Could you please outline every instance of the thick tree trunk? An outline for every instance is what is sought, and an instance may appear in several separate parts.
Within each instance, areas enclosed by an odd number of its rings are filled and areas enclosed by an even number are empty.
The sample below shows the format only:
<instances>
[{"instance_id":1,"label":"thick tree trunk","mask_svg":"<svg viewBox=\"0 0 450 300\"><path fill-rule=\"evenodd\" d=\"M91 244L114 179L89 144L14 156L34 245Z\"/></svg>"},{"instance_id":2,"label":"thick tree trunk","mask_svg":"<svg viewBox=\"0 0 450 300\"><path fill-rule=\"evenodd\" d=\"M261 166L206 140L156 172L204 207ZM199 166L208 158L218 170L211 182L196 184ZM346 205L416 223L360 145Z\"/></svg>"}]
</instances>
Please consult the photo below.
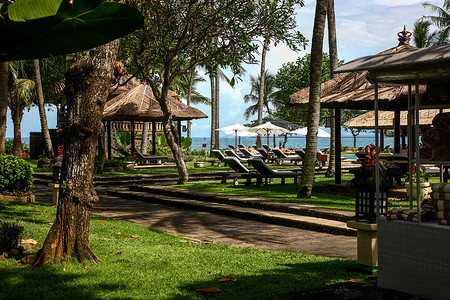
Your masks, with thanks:
<instances>
[{"instance_id":1,"label":"thick tree trunk","mask_svg":"<svg viewBox=\"0 0 450 300\"><path fill-rule=\"evenodd\" d=\"M23 114L23 109L18 109L14 107L12 109L11 107L11 112L12 116L14 129L13 128L14 134L14 138L13 145L12 154L19 157L23 157L23 151L21 137L21 122Z\"/></svg>"},{"instance_id":2,"label":"thick tree trunk","mask_svg":"<svg viewBox=\"0 0 450 300\"><path fill-rule=\"evenodd\" d=\"M89 214L92 207L98 198L93 187L93 178L95 150L99 133L103 130L102 117L103 108L107 98L112 81L113 71L113 66L117 56L119 41L117 40L110 43L91 50L86 58L72 65L66 73L66 87L65 91L68 105L68 123L64 129L64 153L61 174L61 189L56 218L42 247L38 252L32 267L36 268L51 259L56 263L67 260L74 255L82 262L87 260L94 263L100 260L89 246Z\"/></svg>"},{"instance_id":3,"label":"thick tree trunk","mask_svg":"<svg viewBox=\"0 0 450 300\"><path fill-rule=\"evenodd\" d=\"M310 198L311 196L314 179L315 164L317 148L317 139L320 115L320 102L321 86L322 64L322 55L324 31L326 17L328 4L328 0L317 0L316 5L311 51L311 64L309 105L308 132L306 138L306 146L305 161L303 162L302 175L299 184L298 198Z\"/></svg>"},{"instance_id":4,"label":"thick tree trunk","mask_svg":"<svg viewBox=\"0 0 450 300\"><path fill-rule=\"evenodd\" d=\"M7 118L8 96L8 62L0 62L0 153L5 153L6 132L7 122Z\"/></svg>"},{"instance_id":5,"label":"thick tree trunk","mask_svg":"<svg viewBox=\"0 0 450 300\"><path fill-rule=\"evenodd\" d=\"M163 112L163 117L162 122L164 133L166 137L167 142L174 156L175 161L179 175L179 184L186 184L189 178L187 168L183 158L183 153L178 141L179 137L177 126L174 124L171 112L167 102L165 99L167 99L168 89L168 85L163 85L163 87L159 97L156 97L160 105ZM157 95L157 94L154 90L154 94Z\"/></svg>"},{"instance_id":6,"label":"thick tree trunk","mask_svg":"<svg viewBox=\"0 0 450 300\"><path fill-rule=\"evenodd\" d=\"M262 53L261 56L260 77L260 84L258 96L258 115L257 124L260 125L262 124L263 115L264 97L265 75L265 71L266 55L269 45L269 39L265 39L263 45ZM262 139L261 135L258 135L257 140L257 146L260 147L262 146Z\"/></svg>"},{"instance_id":7,"label":"thick tree trunk","mask_svg":"<svg viewBox=\"0 0 450 300\"><path fill-rule=\"evenodd\" d=\"M47 157L54 158L56 154L54 154L47 121L45 109L44 104L44 97L42 87L41 76L40 72L39 59L33 59L33 65L35 81L36 91L38 102L39 115L40 115L41 130L43 134L46 153Z\"/></svg>"},{"instance_id":8,"label":"thick tree trunk","mask_svg":"<svg viewBox=\"0 0 450 300\"><path fill-rule=\"evenodd\" d=\"M330 63L330 70L331 78L335 77L334 71L337 69L338 65L337 45L336 30L335 15L334 4L334 0L329 0L327 13L328 27L328 36ZM336 157L335 152L335 131L340 129L335 127L335 123L336 122L332 121L330 131L331 138L330 139L330 158L328 168L325 175L327 177L335 177L335 161ZM334 121L335 116L335 111L333 108L331 116Z\"/></svg>"},{"instance_id":9,"label":"thick tree trunk","mask_svg":"<svg viewBox=\"0 0 450 300\"><path fill-rule=\"evenodd\" d=\"M148 122L143 122L142 140L141 145L141 151L143 154L147 154L148 142L149 141L148 136L148 132L149 132L148 128L150 123Z\"/></svg>"}]
</instances>

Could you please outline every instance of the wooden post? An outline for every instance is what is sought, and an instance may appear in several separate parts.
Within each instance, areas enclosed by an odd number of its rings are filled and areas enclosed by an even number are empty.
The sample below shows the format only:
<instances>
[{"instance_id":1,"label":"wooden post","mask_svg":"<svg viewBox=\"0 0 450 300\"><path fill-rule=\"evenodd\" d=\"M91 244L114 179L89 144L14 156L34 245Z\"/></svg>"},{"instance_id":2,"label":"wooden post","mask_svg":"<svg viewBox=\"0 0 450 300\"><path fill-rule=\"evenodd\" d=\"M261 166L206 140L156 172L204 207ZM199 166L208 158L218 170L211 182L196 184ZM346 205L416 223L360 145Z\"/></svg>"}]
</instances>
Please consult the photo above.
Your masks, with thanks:
<instances>
[{"instance_id":1,"label":"wooden post","mask_svg":"<svg viewBox=\"0 0 450 300\"><path fill-rule=\"evenodd\" d=\"M111 121L107 121L106 123L107 137L107 146L108 160L111 160L112 158L112 153L111 136Z\"/></svg>"},{"instance_id":2,"label":"wooden post","mask_svg":"<svg viewBox=\"0 0 450 300\"><path fill-rule=\"evenodd\" d=\"M400 124L400 110L396 110L394 113L394 153L400 153L401 146L400 143L400 135L401 131Z\"/></svg>"},{"instance_id":3,"label":"wooden post","mask_svg":"<svg viewBox=\"0 0 450 300\"><path fill-rule=\"evenodd\" d=\"M152 154L155 155L156 155L156 122L154 121L152 121Z\"/></svg>"},{"instance_id":4,"label":"wooden post","mask_svg":"<svg viewBox=\"0 0 450 300\"><path fill-rule=\"evenodd\" d=\"M341 153L342 148L341 135L341 109L336 107L335 112L335 165L335 184L341 184L342 180L342 176Z\"/></svg>"},{"instance_id":5,"label":"wooden post","mask_svg":"<svg viewBox=\"0 0 450 300\"><path fill-rule=\"evenodd\" d=\"M130 128L131 134L131 149L133 160L135 160L135 122L133 119L131 122L131 130Z\"/></svg>"}]
</instances>

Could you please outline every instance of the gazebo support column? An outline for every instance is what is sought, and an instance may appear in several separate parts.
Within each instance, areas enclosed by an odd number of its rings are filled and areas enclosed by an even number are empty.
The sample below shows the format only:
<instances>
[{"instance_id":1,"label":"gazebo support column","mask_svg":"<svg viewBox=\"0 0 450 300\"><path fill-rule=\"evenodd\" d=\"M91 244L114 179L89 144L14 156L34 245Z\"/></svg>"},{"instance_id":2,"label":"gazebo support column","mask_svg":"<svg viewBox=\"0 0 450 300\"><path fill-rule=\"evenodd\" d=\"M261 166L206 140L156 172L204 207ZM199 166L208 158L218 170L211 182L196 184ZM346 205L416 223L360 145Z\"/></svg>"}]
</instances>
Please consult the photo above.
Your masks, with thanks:
<instances>
[{"instance_id":1,"label":"gazebo support column","mask_svg":"<svg viewBox=\"0 0 450 300\"><path fill-rule=\"evenodd\" d=\"M156 122L154 121L152 121L152 155L156 155Z\"/></svg>"},{"instance_id":2,"label":"gazebo support column","mask_svg":"<svg viewBox=\"0 0 450 300\"><path fill-rule=\"evenodd\" d=\"M112 152L111 135L111 121L106 121L107 140L107 146L108 160L111 160L112 158Z\"/></svg>"},{"instance_id":3,"label":"gazebo support column","mask_svg":"<svg viewBox=\"0 0 450 300\"><path fill-rule=\"evenodd\" d=\"M341 152L342 148L341 137L341 109L336 107L335 112L335 129L336 127L335 134L335 184L341 184L342 180L341 159Z\"/></svg>"},{"instance_id":4,"label":"gazebo support column","mask_svg":"<svg viewBox=\"0 0 450 300\"><path fill-rule=\"evenodd\" d=\"M181 148L181 120L178 120L177 123L178 136L178 143Z\"/></svg>"},{"instance_id":5,"label":"gazebo support column","mask_svg":"<svg viewBox=\"0 0 450 300\"><path fill-rule=\"evenodd\" d=\"M394 153L400 153L401 146L400 143L400 135L401 131L400 124L400 110L396 110L394 113Z\"/></svg>"},{"instance_id":6,"label":"gazebo support column","mask_svg":"<svg viewBox=\"0 0 450 300\"><path fill-rule=\"evenodd\" d=\"M131 151L133 159L134 161L135 159L135 122L133 119L131 122L131 129L130 127L131 135Z\"/></svg>"}]
</instances>

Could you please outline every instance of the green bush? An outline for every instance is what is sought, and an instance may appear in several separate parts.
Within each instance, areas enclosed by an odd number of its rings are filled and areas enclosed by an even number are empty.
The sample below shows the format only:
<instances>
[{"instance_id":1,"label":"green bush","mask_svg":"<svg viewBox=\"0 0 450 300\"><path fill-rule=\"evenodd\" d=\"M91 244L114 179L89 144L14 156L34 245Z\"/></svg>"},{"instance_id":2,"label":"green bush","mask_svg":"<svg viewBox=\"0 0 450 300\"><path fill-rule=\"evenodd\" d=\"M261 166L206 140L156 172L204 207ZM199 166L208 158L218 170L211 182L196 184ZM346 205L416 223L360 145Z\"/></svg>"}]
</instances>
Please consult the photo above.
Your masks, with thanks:
<instances>
[{"instance_id":1,"label":"green bush","mask_svg":"<svg viewBox=\"0 0 450 300\"><path fill-rule=\"evenodd\" d=\"M123 165L122 161L118 160L105 160L104 165L104 167L121 167ZM99 159L98 161L97 159L94 164L95 167L98 167L100 163Z\"/></svg>"},{"instance_id":2,"label":"green bush","mask_svg":"<svg viewBox=\"0 0 450 300\"><path fill-rule=\"evenodd\" d=\"M43 155L41 155L38 157L37 166L39 168L48 167L46 166L52 163L51 159Z\"/></svg>"},{"instance_id":3,"label":"green bush","mask_svg":"<svg viewBox=\"0 0 450 300\"><path fill-rule=\"evenodd\" d=\"M0 251L9 251L9 250L17 247L23 236L24 228L24 227L14 222L8 222L0 221Z\"/></svg>"},{"instance_id":4,"label":"green bush","mask_svg":"<svg viewBox=\"0 0 450 300\"><path fill-rule=\"evenodd\" d=\"M21 193L30 191L30 190L33 185L32 169L30 163L13 155L0 154L0 193Z\"/></svg>"}]
</instances>

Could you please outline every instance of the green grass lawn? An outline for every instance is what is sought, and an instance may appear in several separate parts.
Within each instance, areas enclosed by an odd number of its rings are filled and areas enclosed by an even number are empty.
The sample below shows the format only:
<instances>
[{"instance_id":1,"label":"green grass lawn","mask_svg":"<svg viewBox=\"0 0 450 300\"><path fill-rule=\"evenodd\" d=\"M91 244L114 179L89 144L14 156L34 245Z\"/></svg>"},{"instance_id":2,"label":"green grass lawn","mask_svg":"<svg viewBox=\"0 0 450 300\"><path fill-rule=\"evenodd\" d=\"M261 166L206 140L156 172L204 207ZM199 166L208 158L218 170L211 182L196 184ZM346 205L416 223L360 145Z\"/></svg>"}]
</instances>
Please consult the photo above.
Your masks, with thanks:
<instances>
[{"instance_id":1,"label":"green grass lawn","mask_svg":"<svg viewBox=\"0 0 450 300\"><path fill-rule=\"evenodd\" d=\"M87 269L75 261L62 265L50 265L36 271L29 271L29 266L15 266L16 259L8 259L0 262L0 299L211 299L265 299L284 293L315 288L365 276L356 273L348 272L345 268L354 261L343 259L335 259L285 251L273 251L234 247L217 244L201 244L191 243L185 239L133 224L92 215L91 220L90 241L93 251L105 262L97 265L88 264ZM43 204L12 204L0 207L0 220L15 220L25 227L25 238L36 239L41 246L55 217L56 208ZM222 291L215 295L203 294L195 290L209 287L217 287ZM234 282L218 282L224 276L232 276L238 280Z\"/></svg>"},{"instance_id":2,"label":"green grass lawn","mask_svg":"<svg viewBox=\"0 0 450 300\"><path fill-rule=\"evenodd\" d=\"M293 183L293 179L286 179L286 184L281 184L281 179L274 179L273 183L260 187L255 185L245 186L244 181L240 181L239 185L235 185L231 182L226 184L220 184L216 182L205 182L189 183L186 185L171 185L175 187L208 192L242 196L273 200L274 201L297 203L335 209L339 209L353 211L355 210L355 197L342 195L313 192L311 198L307 199L301 199L297 198L298 186ZM324 186L325 183L334 183L334 178L327 178L323 175L317 175L315 181L315 187ZM391 201L388 208L401 207L409 207L409 201ZM342 175L342 183L350 181L354 175Z\"/></svg>"}]
</instances>

